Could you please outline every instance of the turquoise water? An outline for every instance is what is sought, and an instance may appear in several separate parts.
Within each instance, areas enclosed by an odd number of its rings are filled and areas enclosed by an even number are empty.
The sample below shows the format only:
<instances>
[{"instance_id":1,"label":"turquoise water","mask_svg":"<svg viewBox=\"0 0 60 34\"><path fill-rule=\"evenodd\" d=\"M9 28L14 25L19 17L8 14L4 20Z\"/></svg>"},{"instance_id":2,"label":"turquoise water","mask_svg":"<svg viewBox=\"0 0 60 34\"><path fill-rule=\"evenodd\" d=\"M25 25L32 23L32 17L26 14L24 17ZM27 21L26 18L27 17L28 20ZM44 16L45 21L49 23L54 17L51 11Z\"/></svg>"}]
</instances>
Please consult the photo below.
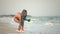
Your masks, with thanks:
<instances>
[{"instance_id":1,"label":"turquoise water","mask_svg":"<svg viewBox=\"0 0 60 34\"><path fill-rule=\"evenodd\" d=\"M27 17L27 19L31 19L31 21L32 21L40 23L42 22L42 23L50 21L50 22L55 23L60 23L60 16L49 16L51 17L47 16L42 16L40 17ZM3 21L4 21L10 20L11 22L11 19L9 19L14 17L0 17L0 22ZM5 20L5 19L6 19L7 20Z\"/></svg>"},{"instance_id":2,"label":"turquoise water","mask_svg":"<svg viewBox=\"0 0 60 34\"><path fill-rule=\"evenodd\" d=\"M48 22L49 21L53 23L60 23L60 16L49 16L51 17L47 16L43 16L39 17L26 17L29 18L33 21L36 22L40 22L38 23L43 22Z\"/></svg>"}]
</instances>

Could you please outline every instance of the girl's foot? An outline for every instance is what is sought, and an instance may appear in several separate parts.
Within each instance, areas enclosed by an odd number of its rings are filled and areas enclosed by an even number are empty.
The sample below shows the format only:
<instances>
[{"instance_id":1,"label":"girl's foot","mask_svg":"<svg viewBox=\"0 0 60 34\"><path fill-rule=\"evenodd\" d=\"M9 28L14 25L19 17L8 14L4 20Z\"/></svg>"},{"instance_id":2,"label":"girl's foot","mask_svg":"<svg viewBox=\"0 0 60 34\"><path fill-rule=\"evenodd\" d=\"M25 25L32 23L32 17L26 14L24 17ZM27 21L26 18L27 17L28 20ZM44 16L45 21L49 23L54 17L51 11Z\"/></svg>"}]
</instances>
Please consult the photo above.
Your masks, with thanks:
<instances>
[{"instance_id":1,"label":"girl's foot","mask_svg":"<svg viewBox=\"0 0 60 34\"><path fill-rule=\"evenodd\" d=\"M24 32L24 30L20 30L20 32Z\"/></svg>"},{"instance_id":2,"label":"girl's foot","mask_svg":"<svg viewBox=\"0 0 60 34\"><path fill-rule=\"evenodd\" d=\"M24 30L21 31L24 32Z\"/></svg>"}]
</instances>

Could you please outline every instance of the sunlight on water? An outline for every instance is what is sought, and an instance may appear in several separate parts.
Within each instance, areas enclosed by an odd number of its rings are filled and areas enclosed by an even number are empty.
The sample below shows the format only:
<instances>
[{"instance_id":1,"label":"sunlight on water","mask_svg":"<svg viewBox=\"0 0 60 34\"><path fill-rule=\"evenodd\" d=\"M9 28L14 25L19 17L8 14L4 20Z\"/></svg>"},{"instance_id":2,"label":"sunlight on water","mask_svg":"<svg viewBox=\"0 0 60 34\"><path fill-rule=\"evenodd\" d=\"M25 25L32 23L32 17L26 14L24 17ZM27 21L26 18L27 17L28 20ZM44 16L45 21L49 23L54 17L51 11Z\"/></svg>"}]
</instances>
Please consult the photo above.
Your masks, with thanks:
<instances>
[{"instance_id":1,"label":"sunlight on water","mask_svg":"<svg viewBox=\"0 0 60 34\"><path fill-rule=\"evenodd\" d=\"M55 25L51 22L47 22L45 23L44 24L44 25L49 26L53 26Z\"/></svg>"}]
</instances>

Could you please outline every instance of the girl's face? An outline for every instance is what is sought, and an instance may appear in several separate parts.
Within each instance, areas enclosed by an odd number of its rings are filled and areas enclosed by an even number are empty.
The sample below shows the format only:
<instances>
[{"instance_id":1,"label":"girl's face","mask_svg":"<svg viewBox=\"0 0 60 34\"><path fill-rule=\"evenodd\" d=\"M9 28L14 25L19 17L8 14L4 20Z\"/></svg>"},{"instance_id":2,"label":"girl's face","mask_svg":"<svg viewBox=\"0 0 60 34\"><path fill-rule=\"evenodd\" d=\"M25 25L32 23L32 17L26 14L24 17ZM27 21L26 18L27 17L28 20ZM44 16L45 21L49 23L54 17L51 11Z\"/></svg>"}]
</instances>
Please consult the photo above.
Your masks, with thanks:
<instances>
[{"instance_id":1,"label":"girl's face","mask_svg":"<svg viewBox=\"0 0 60 34\"><path fill-rule=\"evenodd\" d=\"M27 16L27 12L24 11L24 16Z\"/></svg>"}]
</instances>

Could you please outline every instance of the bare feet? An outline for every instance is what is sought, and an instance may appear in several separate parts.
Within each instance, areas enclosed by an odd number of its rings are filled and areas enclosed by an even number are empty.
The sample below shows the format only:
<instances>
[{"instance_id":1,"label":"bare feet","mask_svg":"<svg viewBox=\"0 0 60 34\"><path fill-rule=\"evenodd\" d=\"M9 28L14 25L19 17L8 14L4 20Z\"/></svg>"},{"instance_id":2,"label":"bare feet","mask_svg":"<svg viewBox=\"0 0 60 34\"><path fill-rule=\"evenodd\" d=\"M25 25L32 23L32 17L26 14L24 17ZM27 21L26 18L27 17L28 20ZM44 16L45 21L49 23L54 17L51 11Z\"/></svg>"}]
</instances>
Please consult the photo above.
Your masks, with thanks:
<instances>
[{"instance_id":1,"label":"bare feet","mask_svg":"<svg viewBox=\"0 0 60 34\"><path fill-rule=\"evenodd\" d=\"M20 30L20 32L24 32L24 30Z\"/></svg>"},{"instance_id":2,"label":"bare feet","mask_svg":"<svg viewBox=\"0 0 60 34\"><path fill-rule=\"evenodd\" d=\"M18 32L24 32L24 30L15 30Z\"/></svg>"}]
</instances>

